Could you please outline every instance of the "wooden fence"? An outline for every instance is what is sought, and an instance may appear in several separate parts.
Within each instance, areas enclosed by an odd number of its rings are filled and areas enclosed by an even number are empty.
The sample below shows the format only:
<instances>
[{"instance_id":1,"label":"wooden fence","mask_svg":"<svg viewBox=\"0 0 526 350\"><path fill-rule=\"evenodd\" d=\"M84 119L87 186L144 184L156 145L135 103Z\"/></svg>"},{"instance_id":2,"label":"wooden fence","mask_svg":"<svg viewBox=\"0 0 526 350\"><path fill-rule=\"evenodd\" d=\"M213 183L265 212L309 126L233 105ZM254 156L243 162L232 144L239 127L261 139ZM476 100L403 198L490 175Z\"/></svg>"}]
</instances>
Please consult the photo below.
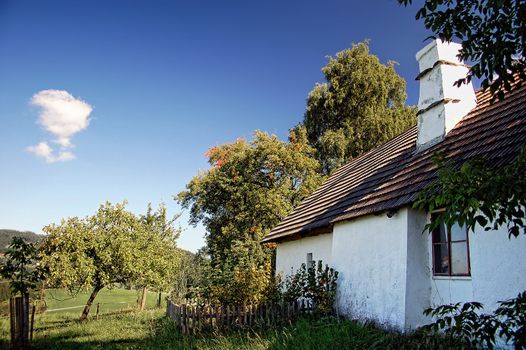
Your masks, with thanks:
<instances>
[{"instance_id":1,"label":"wooden fence","mask_svg":"<svg viewBox=\"0 0 526 350\"><path fill-rule=\"evenodd\" d=\"M195 334L205 331L221 331L238 327L250 327L266 325L277 325L289 322L296 318L299 314L312 312L313 308L311 302L304 300L298 301L285 304L274 304L252 305L243 306L181 305L168 301L167 306L167 315L176 321L176 325L183 335L190 334Z\"/></svg>"}]
</instances>

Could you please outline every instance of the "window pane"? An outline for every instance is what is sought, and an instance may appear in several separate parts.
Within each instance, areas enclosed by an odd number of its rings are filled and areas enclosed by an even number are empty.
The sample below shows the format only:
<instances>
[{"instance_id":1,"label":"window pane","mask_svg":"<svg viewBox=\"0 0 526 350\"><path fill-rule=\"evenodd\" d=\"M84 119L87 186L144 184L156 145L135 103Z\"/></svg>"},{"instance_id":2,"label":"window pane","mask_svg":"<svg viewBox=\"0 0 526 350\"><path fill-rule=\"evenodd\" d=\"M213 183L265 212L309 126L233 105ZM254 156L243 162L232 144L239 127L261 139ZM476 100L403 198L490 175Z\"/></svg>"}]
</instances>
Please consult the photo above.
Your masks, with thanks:
<instances>
[{"instance_id":1,"label":"window pane","mask_svg":"<svg viewBox=\"0 0 526 350\"><path fill-rule=\"evenodd\" d=\"M452 274L469 274L468 263L467 243L465 242L460 242L456 243L451 243L451 256Z\"/></svg>"},{"instance_id":2,"label":"window pane","mask_svg":"<svg viewBox=\"0 0 526 350\"><path fill-rule=\"evenodd\" d=\"M449 273L448 266L449 263L448 258L448 251L447 244L435 244L433 245L434 253L434 273L439 274L447 274Z\"/></svg>"},{"instance_id":3,"label":"window pane","mask_svg":"<svg viewBox=\"0 0 526 350\"><path fill-rule=\"evenodd\" d=\"M433 242L447 242L447 237L446 233L445 226L444 224L440 224L433 232Z\"/></svg>"},{"instance_id":4,"label":"window pane","mask_svg":"<svg viewBox=\"0 0 526 350\"><path fill-rule=\"evenodd\" d=\"M462 227L457 224L454 224L451 228L451 241L457 241L466 240L467 231L465 226L462 226Z\"/></svg>"},{"instance_id":5,"label":"window pane","mask_svg":"<svg viewBox=\"0 0 526 350\"><path fill-rule=\"evenodd\" d=\"M311 253L307 253L307 265L306 263L307 268L309 268L314 267L313 254Z\"/></svg>"}]
</instances>

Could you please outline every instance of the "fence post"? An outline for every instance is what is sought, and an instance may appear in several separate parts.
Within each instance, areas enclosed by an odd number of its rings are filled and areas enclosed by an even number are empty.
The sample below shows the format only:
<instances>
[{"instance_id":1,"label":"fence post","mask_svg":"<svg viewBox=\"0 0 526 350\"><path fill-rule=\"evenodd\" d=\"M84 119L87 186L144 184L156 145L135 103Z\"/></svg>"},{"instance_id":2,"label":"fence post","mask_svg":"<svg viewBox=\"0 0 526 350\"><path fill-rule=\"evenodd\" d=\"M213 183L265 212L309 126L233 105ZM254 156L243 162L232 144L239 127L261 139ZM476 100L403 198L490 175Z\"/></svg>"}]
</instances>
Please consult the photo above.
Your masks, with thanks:
<instances>
[{"instance_id":1,"label":"fence post","mask_svg":"<svg viewBox=\"0 0 526 350\"><path fill-rule=\"evenodd\" d=\"M35 312L36 306L34 303L33 306L31 316L30 336L30 341L34 340L33 339L34 321Z\"/></svg>"},{"instance_id":2,"label":"fence post","mask_svg":"<svg viewBox=\"0 0 526 350\"><path fill-rule=\"evenodd\" d=\"M186 320L187 322L186 313L186 308L187 308L186 304L184 304L181 306L182 310L182 314L181 331L182 335L185 335L186 333Z\"/></svg>"}]
</instances>

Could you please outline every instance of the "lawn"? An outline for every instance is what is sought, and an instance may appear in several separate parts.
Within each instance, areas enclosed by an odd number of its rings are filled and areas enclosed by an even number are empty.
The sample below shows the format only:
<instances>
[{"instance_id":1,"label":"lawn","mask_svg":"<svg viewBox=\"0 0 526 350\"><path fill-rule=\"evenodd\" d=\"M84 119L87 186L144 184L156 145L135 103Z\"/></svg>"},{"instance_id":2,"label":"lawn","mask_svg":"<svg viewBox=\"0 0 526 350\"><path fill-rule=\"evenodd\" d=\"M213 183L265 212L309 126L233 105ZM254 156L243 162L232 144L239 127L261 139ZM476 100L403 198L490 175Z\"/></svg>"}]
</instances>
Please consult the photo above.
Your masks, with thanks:
<instances>
[{"instance_id":1,"label":"lawn","mask_svg":"<svg viewBox=\"0 0 526 350\"><path fill-rule=\"evenodd\" d=\"M86 292L73 297L61 290L50 290L46 292L46 299L49 311L35 316L35 324L33 348L38 349L215 349L223 350L232 349L276 349L386 349L415 348L414 339L383 331L370 326L364 326L355 322L333 318L315 319L302 319L295 323L282 328L253 330L247 329L235 331L225 334L207 334L182 337L177 330L174 322L164 316L164 306L160 309L154 308L157 295L149 292L147 303L148 309L142 312L135 311L137 292L123 289L102 290L94 303L101 303L100 316L96 318L92 308L92 317L83 323L78 321L83 304L88 297ZM7 317L0 320L0 348L8 348L9 326ZM446 344L441 344L441 349L447 349Z\"/></svg>"},{"instance_id":2,"label":"lawn","mask_svg":"<svg viewBox=\"0 0 526 350\"><path fill-rule=\"evenodd\" d=\"M80 315L84 306L90 295L90 291L83 291L73 296L63 289L48 289L45 293L45 298L47 306L47 313L74 314ZM99 292L93 304L91 312L95 315L97 303L100 304L99 310L101 314L112 312L119 310L134 308L137 304L137 300L139 295L138 291L119 288L109 289L105 288ZM146 308L154 308L157 301L158 293L149 292L147 296ZM163 299L163 306L165 304Z\"/></svg>"},{"instance_id":3,"label":"lawn","mask_svg":"<svg viewBox=\"0 0 526 350\"><path fill-rule=\"evenodd\" d=\"M70 314L49 313L37 317L33 346L36 349L217 349L320 349L385 349L393 336L377 329L362 326L349 321L337 321L333 318L319 321L301 320L293 325L284 328L255 331L246 329L232 332L225 335L206 334L199 336L180 336L171 320L164 318L164 310L148 310L143 312L123 312L103 315L85 322L80 322ZM7 337L0 345L7 346Z\"/></svg>"}]
</instances>

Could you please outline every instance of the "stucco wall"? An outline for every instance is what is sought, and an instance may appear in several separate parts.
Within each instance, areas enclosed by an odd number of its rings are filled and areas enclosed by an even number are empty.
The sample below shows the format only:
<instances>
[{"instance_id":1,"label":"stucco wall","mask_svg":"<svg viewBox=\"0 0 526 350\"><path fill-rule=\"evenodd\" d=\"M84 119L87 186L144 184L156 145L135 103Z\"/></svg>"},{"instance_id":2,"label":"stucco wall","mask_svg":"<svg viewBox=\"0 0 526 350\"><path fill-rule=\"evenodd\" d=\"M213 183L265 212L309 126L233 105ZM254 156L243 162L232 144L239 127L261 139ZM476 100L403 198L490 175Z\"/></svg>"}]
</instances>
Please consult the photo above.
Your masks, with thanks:
<instances>
[{"instance_id":1,"label":"stucco wall","mask_svg":"<svg viewBox=\"0 0 526 350\"><path fill-rule=\"evenodd\" d=\"M508 299L514 297L520 292L526 289L526 237L522 236L509 239L506 228L502 228L496 231L484 231L477 227L475 234L470 231L469 238L471 273L471 277L457 278L432 277L432 305L438 305L448 303L471 301L480 301L486 306L486 311L493 310L496 306L497 301ZM431 242L428 247L431 249Z\"/></svg>"},{"instance_id":2,"label":"stucco wall","mask_svg":"<svg viewBox=\"0 0 526 350\"><path fill-rule=\"evenodd\" d=\"M307 253L312 253L314 261L322 260L324 264L328 264L331 265L332 234L323 234L321 235L303 238L299 240L291 241L278 244L276 254L276 272L289 275L300 267L302 263L306 263L306 259Z\"/></svg>"},{"instance_id":3,"label":"stucco wall","mask_svg":"<svg viewBox=\"0 0 526 350\"><path fill-rule=\"evenodd\" d=\"M356 219L352 221L335 224L333 232L333 251L332 260L333 266L339 273L337 300L337 309L341 314L355 319L372 320L388 328L404 329L405 318L407 259L407 210L403 209L390 218L385 215L373 215Z\"/></svg>"},{"instance_id":4,"label":"stucco wall","mask_svg":"<svg viewBox=\"0 0 526 350\"><path fill-rule=\"evenodd\" d=\"M430 301L431 287L430 278L432 271L428 263L430 252L428 246L429 236L422 231L429 217L425 213L408 208L407 223L407 244L406 299L405 322L405 330L415 329L425 324L429 323L430 319L423 315L423 311L430 306Z\"/></svg>"},{"instance_id":5,"label":"stucco wall","mask_svg":"<svg viewBox=\"0 0 526 350\"><path fill-rule=\"evenodd\" d=\"M431 235L421 233L429 215L407 208L398 211L390 218L385 214L368 216L345 222L335 224L332 234L326 234L278 244L275 269L288 275L306 261L307 253L312 253L314 260L322 260L339 271L338 289L336 306L339 313L355 319L372 320L387 328L410 330L430 322L422 313L426 307L458 302L477 301L486 304L486 311L493 310L497 301L514 297L526 288L526 236L508 239L507 229L486 232L480 229L469 234L471 277L433 277L432 272Z\"/></svg>"}]
</instances>

